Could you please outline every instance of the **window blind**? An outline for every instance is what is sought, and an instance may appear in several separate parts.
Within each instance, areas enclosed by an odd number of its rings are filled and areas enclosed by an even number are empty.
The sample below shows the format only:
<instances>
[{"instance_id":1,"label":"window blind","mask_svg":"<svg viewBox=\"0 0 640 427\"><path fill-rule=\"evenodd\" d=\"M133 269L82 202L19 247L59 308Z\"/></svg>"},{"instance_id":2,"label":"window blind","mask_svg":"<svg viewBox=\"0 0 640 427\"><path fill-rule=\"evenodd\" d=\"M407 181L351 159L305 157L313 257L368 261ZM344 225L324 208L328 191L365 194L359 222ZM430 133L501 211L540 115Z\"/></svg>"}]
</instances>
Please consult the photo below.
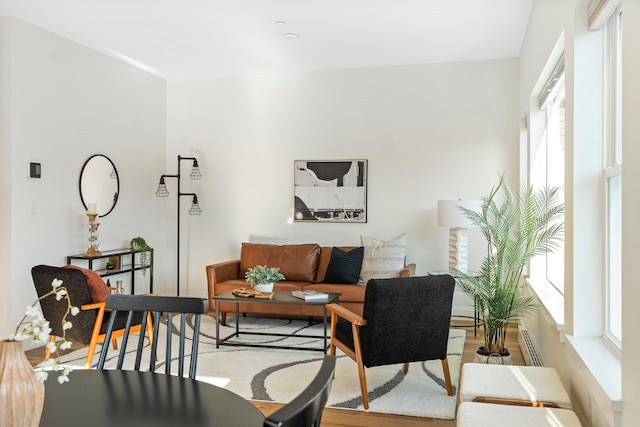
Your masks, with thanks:
<instances>
[{"instance_id":1,"label":"window blind","mask_svg":"<svg viewBox=\"0 0 640 427\"><path fill-rule=\"evenodd\" d=\"M541 110L545 108L545 105L549 98L556 88L561 81L564 73L564 53L558 60L547 80L539 93L538 98L538 103Z\"/></svg>"},{"instance_id":2,"label":"window blind","mask_svg":"<svg viewBox=\"0 0 640 427\"><path fill-rule=\"evenodd\" d=\"M589 30L598 30L615 9L621 4L622 0L591 0L587 7Z\"/></svg>"}]
</instances>

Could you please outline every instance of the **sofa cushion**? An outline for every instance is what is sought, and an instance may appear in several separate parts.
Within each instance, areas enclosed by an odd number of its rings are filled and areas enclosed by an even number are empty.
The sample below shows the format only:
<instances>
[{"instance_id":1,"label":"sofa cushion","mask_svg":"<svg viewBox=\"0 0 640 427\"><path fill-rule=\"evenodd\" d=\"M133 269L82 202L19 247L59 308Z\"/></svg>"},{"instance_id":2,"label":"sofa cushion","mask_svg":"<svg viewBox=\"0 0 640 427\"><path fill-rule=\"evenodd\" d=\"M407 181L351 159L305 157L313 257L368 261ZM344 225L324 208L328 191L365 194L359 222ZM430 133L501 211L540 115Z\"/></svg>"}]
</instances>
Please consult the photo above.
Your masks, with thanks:
<instances>
[{"instance_id":1,"label":"sofa cushion","mask_svg":"<svg viewBox=\"0 0 640 427\"><path fill-rule=\"evenodd\" d=\"M361 236L361 244L364 248L364 256L361 270L359 284L365 284L372 278L387 278L398 277L399 273L404 267L406 251L406 234L403 234L387 241L363 236Z\"/></svg>"},{"instance_id":2,"label":"sofa cushion","mask_svg":"<svg viewBox=\"0 0 640 427\"><path fill-rule=\"evenodd\" d=\"M260 265L265 265L269 267L278 267L280 272L285 276L285 280L298 281L306 281L311 282L315 279L318 267L318 260L320 252L320 246L315 244L281 245L246 243L242 243L239 277L244 278L246 271L250 268Z\"/></svg>"},{"instance_id":3,"label":"sofa cushion","mask_svg":"<svg viewBox=\"0 0 640 427\"><path fill-rule=\"evenodd\" d=\"M358 283L364 252L364 247L359 247L349 251L345 251L337 247L333 247L331 257L323 282L327 283L342 284L354 284Z\"/></svg>"}]
</instances>

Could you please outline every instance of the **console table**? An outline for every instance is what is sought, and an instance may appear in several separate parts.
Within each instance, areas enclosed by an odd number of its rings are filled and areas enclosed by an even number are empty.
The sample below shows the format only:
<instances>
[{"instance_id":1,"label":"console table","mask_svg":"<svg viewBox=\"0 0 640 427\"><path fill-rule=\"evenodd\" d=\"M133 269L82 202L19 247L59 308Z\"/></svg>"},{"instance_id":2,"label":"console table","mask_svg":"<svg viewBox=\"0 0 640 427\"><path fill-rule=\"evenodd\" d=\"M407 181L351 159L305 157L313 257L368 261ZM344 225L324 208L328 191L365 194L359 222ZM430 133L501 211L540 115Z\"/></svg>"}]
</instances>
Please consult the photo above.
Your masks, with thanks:
<instances>
[{"instance_id":1,"label":"console table","mask_svg":"<svg viewBox=\"0 0 640 427\"><path fill-rule=\"evenodd\" d=\"M127 248L121 249L102 251L100 255L94 256L89 256L82 254L74 255L70 255L66 257L67 264L80 261L86 261L88 269L96 271L101 277L106 277L129 273L131 282L131 294L135 294L135 272L144 270L142 265L135 260L137 254L145 251L131 250ZM147 273L149 276L149 293L153 293L153 252L150 259L150 265L144 268L148 269ZM113 270L106 269L105 263L109 260L115 261L116 266Z\"/></svg>"}]
</instances>

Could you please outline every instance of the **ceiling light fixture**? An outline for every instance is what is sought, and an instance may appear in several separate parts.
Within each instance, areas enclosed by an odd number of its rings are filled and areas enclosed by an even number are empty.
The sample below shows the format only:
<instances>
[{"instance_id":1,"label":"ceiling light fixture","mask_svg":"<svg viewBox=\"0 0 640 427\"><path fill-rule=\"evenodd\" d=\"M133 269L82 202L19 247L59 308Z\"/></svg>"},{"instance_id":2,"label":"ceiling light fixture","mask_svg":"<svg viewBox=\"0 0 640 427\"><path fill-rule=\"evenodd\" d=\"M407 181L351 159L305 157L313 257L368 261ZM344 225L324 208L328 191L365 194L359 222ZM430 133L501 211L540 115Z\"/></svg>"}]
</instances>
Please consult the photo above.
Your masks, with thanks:
<instances>
[{"instance_id":1,"label":"ceiling light fixture","mask_svg":"<svg viewBox=\"0 0 640 427\"><path fill-rule=\"evenodd\" d=\"M283 37L287 39L294 40L299 38L300 36L300 34L299 33L291 32L285 32L287 33L283 33Z\"/></svg>"}]
</instances>

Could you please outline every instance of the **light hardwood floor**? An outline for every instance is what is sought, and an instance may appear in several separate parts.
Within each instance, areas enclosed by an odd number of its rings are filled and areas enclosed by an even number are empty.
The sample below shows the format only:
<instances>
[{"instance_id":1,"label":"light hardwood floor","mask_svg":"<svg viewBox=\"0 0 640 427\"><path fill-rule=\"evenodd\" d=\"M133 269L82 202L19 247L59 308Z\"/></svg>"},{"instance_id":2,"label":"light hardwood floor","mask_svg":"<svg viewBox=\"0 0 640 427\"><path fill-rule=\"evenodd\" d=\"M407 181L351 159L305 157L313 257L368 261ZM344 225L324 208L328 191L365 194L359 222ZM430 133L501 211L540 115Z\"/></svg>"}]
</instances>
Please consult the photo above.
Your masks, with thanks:
<instances>
[{"instance_id":1,"label":"light hardwood floor","mask_svg":"<svg viewBox=\"0 0 640 427\"><path fill-rule=\"evenodd\" d=\"M445 420L404 416L392 415L369 412L339 409L325 408L321 427L385 427L389 426L404 427L410 427L427 425L431 427L450 427L455 426L455 420ZM482 335L480 329L475 337L472 327L464 327L467 333L462 358L462 363L471 362L478 347L482 345ZM519 365L524 365L524 359L517 340L517 326L509 328L507 340L514 364ZM254 401L254 405L267 415L278 409L282 404ZM42 348L26 351L29 361L34 365L41 362L44 350ZM468 325L463 321L453 321L452 327ZM354 361L353 375L357 376L357 369Z\"/></svg>"}]
</instances>

